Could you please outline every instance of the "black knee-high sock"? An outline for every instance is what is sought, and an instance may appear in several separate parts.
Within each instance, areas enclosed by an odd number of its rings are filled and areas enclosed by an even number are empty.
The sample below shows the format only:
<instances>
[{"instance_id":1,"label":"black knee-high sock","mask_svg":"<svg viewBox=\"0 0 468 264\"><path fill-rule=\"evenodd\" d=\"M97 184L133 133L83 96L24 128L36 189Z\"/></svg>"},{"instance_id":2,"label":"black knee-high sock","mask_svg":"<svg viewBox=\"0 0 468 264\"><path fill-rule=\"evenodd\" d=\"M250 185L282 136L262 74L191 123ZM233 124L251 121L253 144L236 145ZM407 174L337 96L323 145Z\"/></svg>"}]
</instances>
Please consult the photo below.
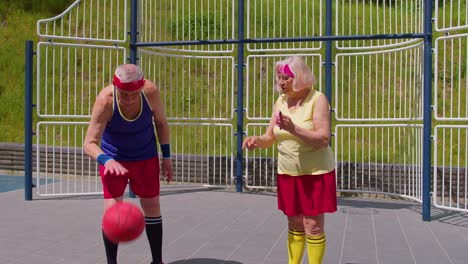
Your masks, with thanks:
<instances>
[{"instance_id":1,"label":"black knee-high sock","mask_svg":"<svg viewBox=\"0 0 468 264\"><path fill-rule=\"evenodd\" d=\"M104 243L106 254L107 260L107 264L117 264L117 256L118 244L116 244L112 242L105 236L104 232L102 232Z\"/></svg>"},{"instance_id":2,"label":"black knee-high sock","mask_svg":"<svg viewBox=\"0 0 468 264\"><path fill-rule=\"evenodd\" d=\"M146 232L150 246L153 260L152 264L157 264L162 263L162 240L163 236L162 223L162 218L160 217L145 217L146 227Z\"/></svg>"}]
</instances>

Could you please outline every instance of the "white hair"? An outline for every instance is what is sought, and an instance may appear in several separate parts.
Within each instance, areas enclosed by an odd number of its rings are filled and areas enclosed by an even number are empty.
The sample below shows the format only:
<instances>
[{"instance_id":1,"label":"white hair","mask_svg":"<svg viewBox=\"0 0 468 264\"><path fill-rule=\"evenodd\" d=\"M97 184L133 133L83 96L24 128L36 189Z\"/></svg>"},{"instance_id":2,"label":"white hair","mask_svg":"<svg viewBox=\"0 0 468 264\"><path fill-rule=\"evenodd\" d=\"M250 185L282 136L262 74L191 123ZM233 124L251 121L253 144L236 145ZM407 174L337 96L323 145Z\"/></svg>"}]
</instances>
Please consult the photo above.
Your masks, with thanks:
<instances>
[{"instance_id":1,"label":"white hair","mask_svg":"<svg viewBox=\"0 0 468 264\"><path fill-rule=\"evenodd\" d=\"M316 80L314 74L310 70L306 64L303 58L299 56L292 56L280 61L275 63L276 85L277 90L280 92L282 91L281 87L278 84L278 74L277 76L278 69L281 65L288 64L291 71L294 75L293 82L293 89L300 89L302 88L311 89L314 84L315 86Z\"/></svg>"},{"instance_id":2,"label":"white hair","mask_svg":"<svg viewBox=\"0 0 468 264\"><path fill-rule=\"evenodd\" d=\"M121 83L127 83L141 80L143 77L143 73L140 67L134 64L122 64L117 67L115 71L115 74L119 79Z\"/></svg>"}]
</instances>

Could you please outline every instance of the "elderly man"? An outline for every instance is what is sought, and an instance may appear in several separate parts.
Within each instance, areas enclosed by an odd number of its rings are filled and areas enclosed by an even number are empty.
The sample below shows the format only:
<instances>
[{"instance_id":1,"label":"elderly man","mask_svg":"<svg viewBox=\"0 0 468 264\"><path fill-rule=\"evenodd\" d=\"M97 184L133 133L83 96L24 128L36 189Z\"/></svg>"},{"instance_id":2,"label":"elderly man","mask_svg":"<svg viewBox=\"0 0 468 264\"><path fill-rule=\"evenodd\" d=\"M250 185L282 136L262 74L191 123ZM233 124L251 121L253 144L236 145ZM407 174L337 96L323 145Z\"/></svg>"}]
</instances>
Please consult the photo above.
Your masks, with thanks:
<instances>
[{"instance_id":1,"label":"elderly man","mask_svg":"<svg viewBox=\"0 0 468 264\"><path fill-rule=\"evenodd\" d=\"M124 192L128 182L132 190L140 199L140 203L145 216L146 226L146 231L154 264L162 264L162 222L159 197L160 191L160 158L162 158L162 175L169 183L173 174L170 156L170 138L169 129L159 90L153 82L144 79L142 70L135 64L124 64L117 67L114 74L113 83L104 88L99 94L93 107L91 118L84 142L84 151L99 163L104 195L104 209L108 208L118 201L122 201ZM104 242L108 264L116 264L118 244L112 242L103 234ZM162 157L158 154L157 139L159 140ZM156 128L157 140L155 133Z\"/></svg>"}]
</instances>

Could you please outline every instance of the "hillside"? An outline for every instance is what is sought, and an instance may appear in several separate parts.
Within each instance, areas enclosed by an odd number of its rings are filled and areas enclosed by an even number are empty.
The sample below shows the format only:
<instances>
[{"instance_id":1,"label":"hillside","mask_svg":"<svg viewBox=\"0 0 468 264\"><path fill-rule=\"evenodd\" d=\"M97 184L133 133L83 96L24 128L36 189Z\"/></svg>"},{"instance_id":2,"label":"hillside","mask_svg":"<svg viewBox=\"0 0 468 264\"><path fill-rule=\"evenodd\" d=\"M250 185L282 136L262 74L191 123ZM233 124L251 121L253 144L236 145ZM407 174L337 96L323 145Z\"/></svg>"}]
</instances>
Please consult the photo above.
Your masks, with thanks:
<instances>
[{"instance_id":1,"label":"hillside","mask_svg":"<svg viewBox=\"0 0 468 264\"><path fill-rule=\"evenodd\" d=\"M40 1L32 0L2 0L0 3L0 41L2 44L0 48L0 121L1 137L0 141L5 142L24 142L24 63L25 59L24 54L25 40L32 40L37 44L36 29L36 21L42 18L46 18L56 14L65 8L74 1L70 0L58 1L60 0L44 0Z\"/></svg>"}]
</instances>

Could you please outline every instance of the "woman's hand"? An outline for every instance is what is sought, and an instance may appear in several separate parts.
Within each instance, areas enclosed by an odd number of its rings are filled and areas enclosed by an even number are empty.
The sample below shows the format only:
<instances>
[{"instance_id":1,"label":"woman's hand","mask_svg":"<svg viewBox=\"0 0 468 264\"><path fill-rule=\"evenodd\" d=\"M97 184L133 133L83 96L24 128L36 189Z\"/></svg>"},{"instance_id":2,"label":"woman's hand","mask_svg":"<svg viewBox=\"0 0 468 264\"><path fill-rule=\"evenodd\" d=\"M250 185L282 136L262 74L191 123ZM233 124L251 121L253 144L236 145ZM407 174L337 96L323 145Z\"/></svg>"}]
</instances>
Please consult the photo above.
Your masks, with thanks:
<instances>
[{"instance_id":1,"label":"woman's hand","mask_svg":"<svg viewBox=\"0 0 468 264\"><path fill-rule=\"evenodd\" d=\"M280 112L279 111L275 118L276 124L279 128L287 131L291 133L295 130L295 126L293 122L289 116L288 115L284 115Z\"/></svg>"},{"instance_id":2,"label":"woman's hand","mask_svg":"<svg viewBox=\"0 0 468 264\"><path fill-rule=\"evenodd\" d=\"M259 147L259 140L257 136L250 136L245 139L242 145L243 150L244 149L246 148L250 150L255 148L258 147Z\"/></svg>"}]
</instances>

